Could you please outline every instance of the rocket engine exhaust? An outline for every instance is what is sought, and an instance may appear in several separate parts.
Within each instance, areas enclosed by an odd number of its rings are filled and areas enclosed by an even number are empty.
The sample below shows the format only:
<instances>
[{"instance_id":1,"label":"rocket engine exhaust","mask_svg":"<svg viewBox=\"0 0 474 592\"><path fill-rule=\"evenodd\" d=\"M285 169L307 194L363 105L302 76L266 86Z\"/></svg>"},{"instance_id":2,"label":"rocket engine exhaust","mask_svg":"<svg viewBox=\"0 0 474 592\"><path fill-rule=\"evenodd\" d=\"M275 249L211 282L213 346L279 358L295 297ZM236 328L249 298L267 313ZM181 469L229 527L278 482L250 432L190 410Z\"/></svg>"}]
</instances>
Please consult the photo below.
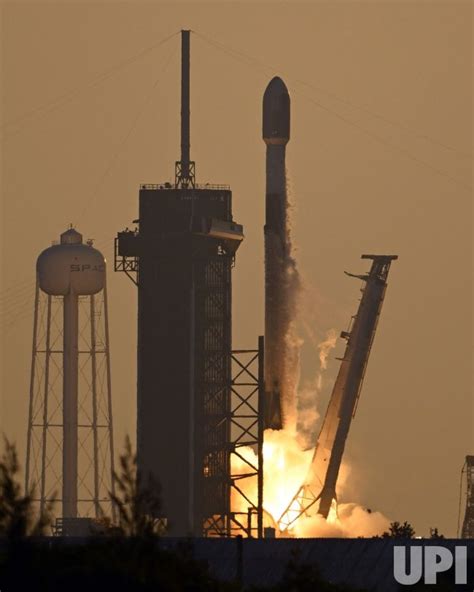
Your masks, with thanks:
<instances>
[{"instance_id":1,"label":"rocket engine exhaust","mask_svg":"<svg viewBox=\"0 0 474 592\"><path fill-rule=\"evenodd\" d=\"M288 220L288 203L285 159L286 145L290 137L290 97L284 82L278 77L274 77L267 86L263 99L263 139L266 145L266 215L264 232L265 248L265 381L266 387L265 428L280 429L294 412L295 401L294 368L294 356L289 340L292 321L294 320L296 307L295 296L298 279L294 260L291 255L291 245Z\"/></svg>"}]
</instances>

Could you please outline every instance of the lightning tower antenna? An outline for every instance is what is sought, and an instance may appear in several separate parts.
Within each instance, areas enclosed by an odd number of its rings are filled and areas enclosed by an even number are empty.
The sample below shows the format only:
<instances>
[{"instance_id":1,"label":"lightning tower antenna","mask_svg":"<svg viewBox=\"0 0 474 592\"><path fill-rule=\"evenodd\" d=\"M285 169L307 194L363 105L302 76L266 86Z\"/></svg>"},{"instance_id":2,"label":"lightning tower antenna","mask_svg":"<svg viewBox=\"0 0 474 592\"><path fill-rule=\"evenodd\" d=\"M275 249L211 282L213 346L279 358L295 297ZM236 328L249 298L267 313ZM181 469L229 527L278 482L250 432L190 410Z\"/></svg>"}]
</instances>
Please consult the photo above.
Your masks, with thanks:
<instances>
[{"instance_id":1,"label":"lightning tower antenna","mask_svg":"<svg viewBox=\"0 0 474 592\"><path fill-rule=\"evenodd\" d=\"M461 538L474 538L474 456L468 455L466 457L466 461L463 470L466 476L466 503L465 514L461 534Z\"/></svg>"},{"instance_id":2,"label":"lightning tower antenna","mask_svg":"<svg viewBox=\"0 0 474 592\"><path fill-rule=\"evenodd\" d=\"M182 188L195 187L195 162L190 160L190 30L183 30L181 37L182 60L181 61L181 160L176 162L175 169L175 188Z\"/></svg>"}]
</instances>

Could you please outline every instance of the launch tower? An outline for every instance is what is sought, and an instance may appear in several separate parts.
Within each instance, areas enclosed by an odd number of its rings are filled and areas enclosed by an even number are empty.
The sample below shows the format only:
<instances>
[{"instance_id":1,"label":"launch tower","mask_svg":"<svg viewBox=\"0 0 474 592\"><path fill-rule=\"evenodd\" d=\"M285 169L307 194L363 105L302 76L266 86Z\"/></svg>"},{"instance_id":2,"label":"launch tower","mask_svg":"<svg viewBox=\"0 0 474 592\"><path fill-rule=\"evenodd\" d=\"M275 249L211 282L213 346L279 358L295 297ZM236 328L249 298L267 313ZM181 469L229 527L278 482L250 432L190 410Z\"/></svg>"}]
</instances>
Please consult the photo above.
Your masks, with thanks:
<instances>
[{"instance_id":1,"label":"launch tower","mask_svg":"<svg viewBox=\"0 0 474 592\"><path fill-rule=\"evenodd\" d=\"M162 484L163 516L168 522L168 533L179 536L228 535L230 531L231 349L231 270L237 249L243 238L243 228L232 220L232 191L225 185L197 185L195 178L195 164L190 159L190 31L182 31L181 132L181 159L176 163L174 183L150 184L140 186L138 229L117 233L115 269L127 273L138 285L138 321L137 450L138 468L144 479L150 474Z\"/></svg>"}]
</instances>

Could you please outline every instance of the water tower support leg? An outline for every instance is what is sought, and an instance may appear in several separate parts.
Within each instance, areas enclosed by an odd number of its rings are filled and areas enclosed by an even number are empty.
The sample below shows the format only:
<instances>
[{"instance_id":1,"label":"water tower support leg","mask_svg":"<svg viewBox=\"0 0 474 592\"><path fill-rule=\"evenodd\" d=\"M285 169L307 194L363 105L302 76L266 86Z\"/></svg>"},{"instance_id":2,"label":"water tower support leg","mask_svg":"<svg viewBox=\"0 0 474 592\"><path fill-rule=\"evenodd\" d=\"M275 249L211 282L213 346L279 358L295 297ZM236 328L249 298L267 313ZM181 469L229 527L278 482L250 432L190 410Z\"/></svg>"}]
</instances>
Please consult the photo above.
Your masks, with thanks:
<instances>
[{"instance_id":1,"label":"water tower support leg","mask_svg":"<svg viewBox=\"0 0 474 592\"><path fill-rule=\"evenodd\" d=\"M78 296L71 292L64 298L64 323L63 327L64 341L64 365L63 388L63 518L77 518L78 461Z\"/></svg>"}]
</instances>

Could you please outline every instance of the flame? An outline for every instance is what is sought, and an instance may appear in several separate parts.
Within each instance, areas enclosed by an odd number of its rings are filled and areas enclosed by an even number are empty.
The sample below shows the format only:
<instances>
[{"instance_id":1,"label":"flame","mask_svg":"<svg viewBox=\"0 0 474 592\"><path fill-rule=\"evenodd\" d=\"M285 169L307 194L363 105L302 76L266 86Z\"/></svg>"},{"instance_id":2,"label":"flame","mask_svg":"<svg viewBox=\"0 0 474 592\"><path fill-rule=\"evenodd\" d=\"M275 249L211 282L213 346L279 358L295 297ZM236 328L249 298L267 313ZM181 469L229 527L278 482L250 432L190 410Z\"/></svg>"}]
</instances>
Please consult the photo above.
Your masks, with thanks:
<instances>
[{"instance_id":1,"label":"flame","mask_svg":"<svg viewBox=\"0 0 474 592\"><path fill-rule=\"evenodd\" d=\"M264 434L263 454L264 460L264 500L263 505L269 525L275 526L277 520L285 510L306 476L313 454L313 450L302 450L297 441L296 433L288 430L266 430ZM240 447L238 456L233 454L231 460L233 474L250 474L252 470L248 463L257 466L258 459L254 450L249 447ZM239 487L248 498L254 502L257 498L257 482L255 474L245 478L239 479ZM249 503L234 490L232 498L233 511L247 512Z\"/></svg>"},{"instance_id":2,"label":"flame","mask_svg":"<svg viewBox=\"0 0 474 592\"><path fill-rule=\"evenodd\" d=\"M281 430L265 430L264 435L263 453L264 461L264 526L275 527L277 536L304 537L368 537L378 535L389 528L389 520L379 512L372 512L354 503L338 503L334 499L327 519L318 514L312 515L303 515L285 532L281 532L277 522L303 483L308 471L313 455L314 449L304 450L299 443L298 433L290 429ZM232 511L247 514L250 505L249 500L255 505L257 500L257 480L254 469L249 465L258 466L258 459L255 451L250 447L238 447L238 454L231 455L232 473L241 475L237 485L245 496L232 489ZM340 469L337 492L340 500L350 473L349 466L344 461Z\"/></svg>"},{"instance_id":3,"label":"flame","mask_svg":"<svg viewBox=\"0 0 474 592\"><path fill-rule=\"evenodd\" d=\"M264 465L264 508L276 520L281 516L305 479L312 459L312 450L302 450L298 444L295 432L284 430L266 430L263 447Z\"/></svg>"},{"instance_id":4,"label":"flame","mask_svg":"<svg viewBox=\"0 0 474 592\"><path fill-rule=\"evenodd\" d=\"M298 443L297 434L288 430L266 430L264 436L263 454L264 458L264 497L263 506L265 513L265 525L272 526L280 531L278 520L283 513L288 507L307 475L313 454L313 450L303 450ZM232 472L245 475L251 473L250 463L256 466L258 459L252 448L248 447L239 448L239 456L233 454L232 463ZM257 498L257 477L253 474L239 480L239 487L247 497L255 503ZM318 515L315 522L323 521L329 525L336 526L340 524L336 500L333 500L327 520ZM233 504L233 511L246 513L249 505L245 498L234 491L232 500ZM278 533L283 536L299 535L298 524L300 520L310 520L314 518L300 517L289 529L286 533ZM342 481L344 483L347 471L343 470ZM292 509L298 509L296 500Z\"/></svg>"},{"instance_id":5,"label":"flame","mask_svg":"<svg viewBox=\"0 0 474 592\"><path fill-rule=\"evenodd\" d=\"M297 385L299 373L299 365L295 364L293 368L295 374L294 379L295 397L299 402L297 423L293 412L287 415L284 430L265 430L264 435L263 453L264 461L264 487L263 506L265 514L265 524L274 527L279 531L278 520L286 510L306 478L314 452L314 438L311 446L308 448L308 438L302 437L303 433L314 433L314 425L319 416L316 407L317 397L321 388L322 376L327 367L327 359L336 342L336 333L332 328L327 334L325 340L318 344L314 343L319 363L319 369L315 380L297 391ZM257 499L257 480L253 467L258 466L258 459L255 450L249 447L239 447L238 453L231 456L232 474L239 474L238 486L243 496L233 489L232 496L232 511L247 514L250 500L255 504ZM291 351L299 352L303 342L293 329L287 337ZM332 509L327 521L337 519L337 511ZM297 360L299 355L295 355Z\"/></svg>"}]
</instances>

